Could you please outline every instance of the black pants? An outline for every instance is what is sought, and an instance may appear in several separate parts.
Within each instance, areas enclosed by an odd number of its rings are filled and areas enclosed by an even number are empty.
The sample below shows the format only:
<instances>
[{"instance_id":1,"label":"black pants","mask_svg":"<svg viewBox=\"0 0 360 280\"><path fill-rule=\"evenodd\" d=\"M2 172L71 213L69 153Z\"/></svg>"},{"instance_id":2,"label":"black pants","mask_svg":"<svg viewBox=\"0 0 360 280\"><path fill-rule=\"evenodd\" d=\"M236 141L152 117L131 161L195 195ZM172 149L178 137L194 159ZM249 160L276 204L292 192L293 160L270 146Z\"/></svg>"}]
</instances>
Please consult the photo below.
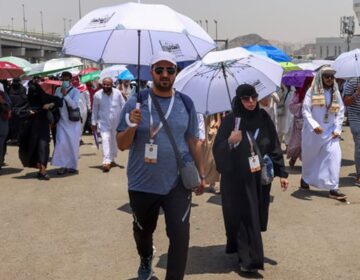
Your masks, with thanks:
<instances>
[{"instance_id":1,"label":"black pants","mask_svg":"<svg viewBox=\"0 0 360 280\"><path fill-rule=\"evenodd\" d=\"M166 280L181 280L184 276L187 258L189 242L189 234L190 226L189 221L191 202L191 191L185 189L180 181L177 186L166 195L160 195L134 191L129 191L130 203L134 215L133 228L134 236L139 256L148 257L153 254L153 233L156 228L160 207L163 209L165 217L166 231L169 241Z\"/></svg>"}]
</instances>

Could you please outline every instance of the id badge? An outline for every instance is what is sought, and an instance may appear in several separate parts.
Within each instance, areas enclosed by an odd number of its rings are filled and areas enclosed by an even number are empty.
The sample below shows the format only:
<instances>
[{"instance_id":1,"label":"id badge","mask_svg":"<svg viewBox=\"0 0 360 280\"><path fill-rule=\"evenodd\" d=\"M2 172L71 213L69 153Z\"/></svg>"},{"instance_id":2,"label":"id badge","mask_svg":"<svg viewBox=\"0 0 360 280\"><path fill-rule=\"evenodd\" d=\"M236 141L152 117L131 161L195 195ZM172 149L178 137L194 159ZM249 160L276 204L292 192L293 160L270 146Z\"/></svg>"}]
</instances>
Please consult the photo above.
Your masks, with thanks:
<instances>
[{"instance_id":1,"label":"id badge","mask_svg":"<svg viewBox=\"0 0 360 280\"><path fill-rule=\"evenodd\" d=\"M324 116L323 122L326 123L330 122L329 121L329 115L327 112Z\"/></svg>"},{"instance_id":2,"label":"id badge","mask_svg":"<svg viewBox=\"0 0 360 280\"><path fill-rule=\"evenodd\" d=\"M249 161L250 169L251 173L254 173L261 170L260 162L259 159L258 155L254 155L254 156L249 157Z\"/></svg>"},{"instance_id":3,"label":"id badge","mask_svg":"<svg viewBox=\"0 0 360 280\"><path fill-rule=\"evenodd\" d=\"M146 163L150 163L152 164L157 163L157 157L158 145L149 143L145 145L145 161Z\"/></svg>"}]
</instances>

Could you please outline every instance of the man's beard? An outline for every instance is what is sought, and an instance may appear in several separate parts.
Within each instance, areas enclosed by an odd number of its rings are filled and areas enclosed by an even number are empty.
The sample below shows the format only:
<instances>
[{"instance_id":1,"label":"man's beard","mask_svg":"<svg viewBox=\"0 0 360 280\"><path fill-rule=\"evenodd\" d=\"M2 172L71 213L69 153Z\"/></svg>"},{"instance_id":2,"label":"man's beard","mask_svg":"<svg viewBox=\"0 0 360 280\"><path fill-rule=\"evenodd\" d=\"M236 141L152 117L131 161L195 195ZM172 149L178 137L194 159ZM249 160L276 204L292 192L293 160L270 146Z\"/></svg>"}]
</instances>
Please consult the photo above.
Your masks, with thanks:
<instances>
[{"instance_id":1,"label":"man's beard","mask_svg":"<svg viewBox=\"0 0 360 280\"><path fill-rule=\"evenodd\" d=\"M172 89L173 84L170 80L166 80L162 81L160 79L160 82L157 82L153 81L154 87L158 89L159 91L166 92ZM168 84L163 84L166 82Z\"/></svg>"}]
</instances>

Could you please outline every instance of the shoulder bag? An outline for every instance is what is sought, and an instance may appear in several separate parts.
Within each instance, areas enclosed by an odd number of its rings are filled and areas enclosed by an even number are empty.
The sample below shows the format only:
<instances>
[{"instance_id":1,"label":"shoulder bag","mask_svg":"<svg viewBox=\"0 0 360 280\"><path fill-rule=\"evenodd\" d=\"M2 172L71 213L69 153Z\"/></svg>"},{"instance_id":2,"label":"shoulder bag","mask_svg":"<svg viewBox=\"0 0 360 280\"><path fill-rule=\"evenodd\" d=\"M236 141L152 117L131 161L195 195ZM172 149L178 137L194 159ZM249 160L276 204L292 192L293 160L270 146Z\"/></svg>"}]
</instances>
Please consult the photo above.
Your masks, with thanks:
<instances>
[{"instance_id":1,"label":"shoulder bag","mask_svg":"<svg viewBox=\"0 0 360 280\"><path fill-rule=\"evenodd\" d=\"M200 182L199 174L194 161L184 161L181 156L176 144L174 137L166 120L163 112L157 99L150 90L150 93L152 100L160 118L174 151L179 169L181 179L185 188L190 190L198 186Z\"/></svg>"},{"instance_id":2,"label":"shoulder bag","mask_svg":"<svg viewBox=\"0 0 360 280\"><path fill-rule=\"evenodd\" d=\"M65 99L64 99L68 112L68 117L70 121L77 122L81 120L80 108L79 107L75 108L70 107L67 103ZM72 88L71 86L71 88L67 90L67 93L69 93Z\"/></svg>"}]
</instances>

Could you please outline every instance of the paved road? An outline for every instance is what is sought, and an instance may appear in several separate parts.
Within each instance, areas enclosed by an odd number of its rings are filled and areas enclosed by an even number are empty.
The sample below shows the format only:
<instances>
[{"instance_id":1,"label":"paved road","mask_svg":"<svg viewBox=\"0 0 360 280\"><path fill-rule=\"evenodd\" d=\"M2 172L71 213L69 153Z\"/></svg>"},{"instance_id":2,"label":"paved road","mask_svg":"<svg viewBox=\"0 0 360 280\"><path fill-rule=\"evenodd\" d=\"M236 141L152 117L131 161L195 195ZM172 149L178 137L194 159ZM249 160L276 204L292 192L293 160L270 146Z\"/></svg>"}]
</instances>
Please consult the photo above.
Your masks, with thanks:
<instances>
[{"instance_id":1,"label":"paved road","mask_svg":"<svg viewBox=\"0 0 360 280\"><path fill-rule=\"evenodd\" d=\"M56 176L56 170L50 167L51 182L34 180L35 169L22 168L17 157L17 147L9 147L6 161L8 165L1 171L0 182L0 280L42 280L55 279L72 280L135 279L138 261L132 236L131 223L126 187L126 169L122 166L113 169L107 174L103 174L100 168L101 156L92 143L91 136L84 137L86 145L81 146L80 175L62 177ZM348 195L350 204L341 203L327 198L327 193L322 191L298 191L300 165L291 171L289 191L281 192L278 180L273 184L273 202L271 206L269 229L263 236L266 264L261 276L268 279L360 279L360 227L359 223L360 201L360 189L352 185L354 180L351 176L354 171L352 138L348 128L345 128L343 146L343 166L341 172L341 189ZM219 196L206 193L199 197L194 197L191 215L191 239L186 279L240 279L235 255L224 255L224 230ZM167 247L168 243L165 233L163 216L160 217L154 241L157 249L154 265L157 279L164 279ZM126 165L127 153L121 153L118 158L119 165Z\"/></svg>"}]
</instances>

